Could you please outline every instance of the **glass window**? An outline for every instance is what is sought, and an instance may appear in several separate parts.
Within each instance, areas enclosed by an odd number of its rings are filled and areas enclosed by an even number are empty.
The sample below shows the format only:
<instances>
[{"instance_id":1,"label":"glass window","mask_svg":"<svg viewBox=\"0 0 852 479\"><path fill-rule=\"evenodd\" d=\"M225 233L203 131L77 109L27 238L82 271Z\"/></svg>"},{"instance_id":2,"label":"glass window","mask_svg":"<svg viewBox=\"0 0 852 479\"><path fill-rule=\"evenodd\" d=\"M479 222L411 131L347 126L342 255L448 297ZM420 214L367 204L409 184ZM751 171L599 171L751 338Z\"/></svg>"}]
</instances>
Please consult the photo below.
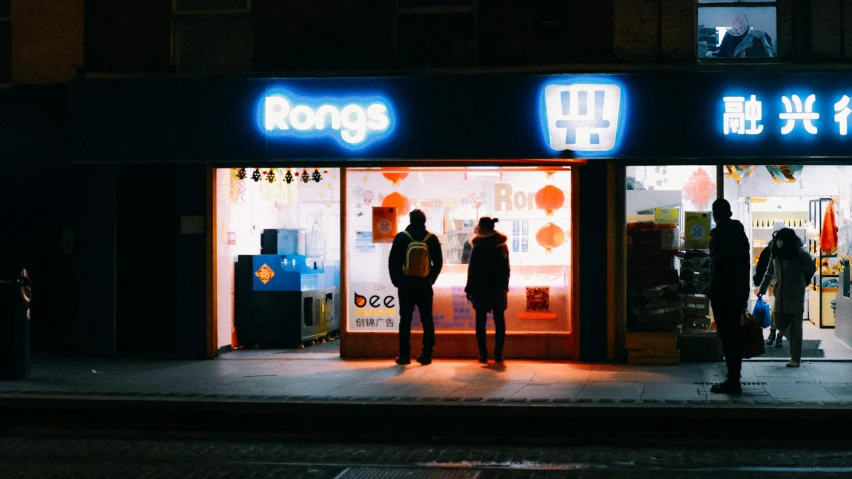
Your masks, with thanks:
<instances>
[{"instance_id":1,"label":"glass window","mask_svg":"<svg viewBox=\"0 0 852 479\"><path fill-rule=\"evenodd\" d=\"M393 237L409 225L408 212L414 208L422 210L427 218L427 229L441 241L444 266L434 286L433 312L437 331L474 331L474 312L464 293L470 250L469 242L479 217L488 216L499 218L495 229L507 237L511 268L506 325L509 332L570 332L571 250L570 169L564 168L538 169L530 168L375 168L371 169L347 169L347 224L349 332L397 332L399 318L397 291L390 281L388 262ZM390 229L379 228L383 220L389 220ZM418 328L416 311L413 324Z\"/></svg>"},{"instance_id":2,"label":"glass window","mask_svg":"<svg viewBox=\"0 0 852 479\"><path fill-rule=\"evenodd\" d=\"M709 282L709 231L713 227L711 209L717 193L716 166L631 166L626 168L627 264L627 329L632 332L680 332L688 329L709 330L710 324L709 300L703 294Z\"/></svg>"},{"instance_id":3,"label":"glass window","mask_svg":"<svg viewBox=\"0 0 852 479\"><path fill-rule=\"evenodd\" d=\"M268 344L295 347L302 341L336 332L339 327L340 240L340 170L335 168L316 168L308 166L296 168L240 168L216 170L216 221L215 226L217 287L218 347L231 345L232 326L236 326L236 332L241 345ZM299 321L307 323L304 328L292 328Z\"/></svg>"},{"instance_id":4,"label":"glass window","mask_svg":"<svg viewBox=\"0 0 852 479\"><path fill-rule=\"evenodd\" d=\"M777 26L775 1L741 0L698 0L698 25L697 52L698 58L765 58L777 56Z\"/></svg>"}]
</instances>

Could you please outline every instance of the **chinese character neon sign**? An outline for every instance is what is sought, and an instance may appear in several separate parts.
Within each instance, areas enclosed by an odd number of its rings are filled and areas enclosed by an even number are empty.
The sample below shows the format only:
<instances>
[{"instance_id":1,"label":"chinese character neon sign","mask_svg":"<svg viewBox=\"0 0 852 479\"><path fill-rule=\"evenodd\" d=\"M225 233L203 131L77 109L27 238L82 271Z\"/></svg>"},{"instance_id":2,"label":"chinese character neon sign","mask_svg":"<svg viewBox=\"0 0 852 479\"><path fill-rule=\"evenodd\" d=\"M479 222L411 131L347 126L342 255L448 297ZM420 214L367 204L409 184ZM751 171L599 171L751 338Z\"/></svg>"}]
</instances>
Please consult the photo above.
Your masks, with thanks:
<instances>
[{"instance_id":1,"label":"chinese character neon sign","mask_svg":"<svg viewBox=\"0 0 852 479\"><path fill-rule=\"evenodd\" d=\"M620 123L620 116L622 108L622 89L618 84L603 83L550 84L544 88L544 102L549 144L550 148L557 151L606 152L616 149Z\"/></svg>"},{"instance_id":2,"label":"chinese character neon sign","mask_svg":"<svg viewBox=\"0 0 852 479\"><path fill-rule=\"evenodd\" d=\"M722 101L723 106L722 119L722 134L727 135L761 135L773 130L783 135L791 135L798 130L809 136L816 136L820 134L819 122L822 116L819 110L818 96L811 93L807 95L779 95L777 103L767 102L767 98L762 99L752 93L747 101L746 96L723 96ZM833 120L837 125L837 133L841 136L847 136L849 131L849 117L852 112L852 97L844 95L830 104L834 110ZM767 125L769 130L764 129L765 118L774 118L775 112L764 116L764 105L777 105L777 126ZM828 108L829 104L823 104L822 107Z\"/></svg>"},{"instance_id":3,"label":"chinese character neon sign","mask_svg":"<svg viewBox=\"0 0 852 479\"><path fill-rule=\"evenodd\" d=\"M261 129L270 137L310 138L332 136L350 148L363 146L372 140L386 136L393 127L393 115L388 103L380 98L327 98L311 98L297 97L289 93L277 91L267 93L258 106L258 122Z\"/></svg>"}]
</instances>

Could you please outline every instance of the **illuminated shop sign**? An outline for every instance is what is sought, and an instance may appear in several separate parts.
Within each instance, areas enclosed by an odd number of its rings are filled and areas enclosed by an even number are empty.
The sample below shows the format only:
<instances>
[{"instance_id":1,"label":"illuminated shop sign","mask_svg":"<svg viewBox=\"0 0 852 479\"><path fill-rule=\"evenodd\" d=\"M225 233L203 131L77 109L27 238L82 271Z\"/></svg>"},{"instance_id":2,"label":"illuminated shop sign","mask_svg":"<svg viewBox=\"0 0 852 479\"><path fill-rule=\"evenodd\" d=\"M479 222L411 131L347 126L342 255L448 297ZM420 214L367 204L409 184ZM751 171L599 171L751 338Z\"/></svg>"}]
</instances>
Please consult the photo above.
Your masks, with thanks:
<instances>
[{"instance_id":1,"label":"illuminated shop sign","mask_svg":"<svg viewBox=\"0 0 852 479\"><path fill-rule=\"evenodd\" d=\"M543 92L544 112L549 147L556 151L597 152L611 152L616 149L623 127L624 89L618 84L604 80L599 82L588 82L581 78L571 83L551 83L546 85Z\"/></svg>"},{"instance_id":2,"label":"illuminated shop sign","mask_svg":"<svg viewBox=\"0 0 852 479\"><path fill-rule=\"evenodd\" d=\"M270 138L306 139L333 138L342 145L351 148L363 147L378 139L388 136L393 129L394 118L389 103L383 98L376 96L326 97L310 97L298 96L290 92L279 90L268 92L258 104L258 127Z\"/></svg>"},{"instance_id":3,"label":"illuminated shop sign","mask_svg":"<svg viewBox=\"0 0 852 479\"><path fill-rule=\"evenodd\" d=\"M849 95L837 95L834 99L824 95L817 96L814 92L801 95L796 94L773 97L764 97L754 94L738 96L724 96L722 100L724 110L721 120L723 135L735 136L742 135L761 136L774 130L783 135L798 133L807 136L830 135L848 136L849 116L852 112Z\"/></svg>"}]
</instances>

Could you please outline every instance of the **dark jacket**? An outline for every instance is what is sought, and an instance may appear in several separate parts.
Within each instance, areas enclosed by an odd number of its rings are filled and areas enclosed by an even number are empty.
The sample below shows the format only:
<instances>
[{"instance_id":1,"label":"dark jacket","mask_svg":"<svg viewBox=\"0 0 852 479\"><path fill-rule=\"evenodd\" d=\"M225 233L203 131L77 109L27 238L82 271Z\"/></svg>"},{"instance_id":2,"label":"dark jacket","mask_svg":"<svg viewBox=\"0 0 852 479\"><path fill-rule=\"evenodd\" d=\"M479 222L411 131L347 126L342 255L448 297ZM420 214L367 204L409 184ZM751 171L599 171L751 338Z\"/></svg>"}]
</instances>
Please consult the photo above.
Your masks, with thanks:
<instances>
[{"instance_id":1,"label":"dark jacket","mask_svg":"<svg viewBox=\"0 0 852 479\"><path fill-rule=\"evenodd\" d=\"M509 286L510 270L509 253L506 236L498 232L474 236L470 241L472 248L468 270L467 281L465 292L473 303L475 308L484 307L488 309L499 306L505 309L505 299Z\"/></svg>"},{"instance_id":2,"label":"dark jacket","mask_svg":"<svg viewBox=\"0 0 852 479\"><path fill-rule=\"evenodd\" d=\"M404 287L432 286L442 270L443 260L440 241L434 234L426 241L430 254L431 264L429 276L425 278L406 276L403 272L408 245L413 241L401 231L396 236L393 242L388 261L389 274L392 282L397 288ZM409 225L406 229L415 240L421 241L426 236L427 232L424 226Z\"/></svg>"},{"instance_id":3,"label":"dark jacket","mask_svg":"<svg viewBox=\"0 0 852 479\"><path fill-rule=\"evenodd\" d=\"M716 227L711 231L710 248L711 272L711 280L709 293L711 301L719 303L737 304L741 303L744 305L748 298L750 288L749 279L751 267L750 260L749 242L743 226L738 220L727 219L718 223Z\"/></svg>"},{"instance_id":4,"label":"dark jacket","mask_svg":"<svg viewBox=\"0 0 852 479\"><path fill-rule=\"evenodd\" d=\"M770 263L772 255L772 241L770 244L762 250L757 263L755 270L755 275L752 277L754 286L760 286L764 276Z\"/></svg>"}]
</instances>

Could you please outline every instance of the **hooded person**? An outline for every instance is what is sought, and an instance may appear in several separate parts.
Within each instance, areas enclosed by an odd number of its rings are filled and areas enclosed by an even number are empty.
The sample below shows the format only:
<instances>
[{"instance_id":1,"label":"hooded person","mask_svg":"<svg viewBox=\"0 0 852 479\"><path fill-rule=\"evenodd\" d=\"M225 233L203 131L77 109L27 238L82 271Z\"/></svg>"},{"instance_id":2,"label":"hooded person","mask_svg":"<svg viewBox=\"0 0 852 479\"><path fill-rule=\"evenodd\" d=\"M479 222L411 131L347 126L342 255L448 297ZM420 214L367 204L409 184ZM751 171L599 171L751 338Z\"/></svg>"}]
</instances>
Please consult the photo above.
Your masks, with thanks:
<instances>
[{"instance_id":1,"label":"hooded person","mask_svg":"<svg viewBox=\"0 0 852 479\"><path fill-rule=\"evenodd\" d=\"M764 277L771 260L774 241L777 232L786 227L783 222L777 221L773 224L772 239L767 246L761 252L755 270L755 274L753 277L753 283L755 287L759 287ZM770 333L766 343L768 345L775 343L775 347L782 347L782 342L783 334L777 332L776 318L771 314L771 320ZM769 289L769 297L774 296L772 289ZM767 303L772 300L767 299Z\"/></svg>"},{"instance_id":2,"label":"hooded person","mask_svg":"<svg viewBox=\"0 0 852 479\"><path fill-rule=\"evenodd\" d=\"M711 207L716 226L710 233L710 255L711 273L709 295L719 337L722 343L727 369L727 377L725 381L711 387L711 392L718 394L738 394L742 392L740 379L742 362L740 317L747 305L750 287L749 277L751 272L750 245L742 223L733 219L730 203L724 199L717 199Z\"/></svg>"},{"instance_id":3,"label":"hooded person","mask_svg":"<svg viewBox=\"0 0 852 479\"><path fill-rule=\"evenodd\" d=\"M774 284L775 299L772 310L772 315L775 319L779 333L784 332L790 341L791 359L787 364L788 367L799 367L802 353L802 327L804 308L804 297L807 286L816 270L816 265L810 254L803 249L804 244L792 228L782 228L775 236L771 262L757 292L759 296L765 294L770 284Z\"/></svg>"},{"instance_id":4,"label":"hooded person","mask_svg":"<svg viewBox=\"0 0 852 479\"><path fill-rule=\"evenodd\" d=\"M509 252L507 244L507 237L493 229L498 218L482 217L479 221L475 235L469 240L472 247L470 256L465 294L472 303L475 311L476 335L480 362L487 363L486 325L488 312L492 312L495 326L495 339L494 360L499 363L503 362L503 351L505 339L505 314L510 274Z\"/></svg>"}]
</instances>

